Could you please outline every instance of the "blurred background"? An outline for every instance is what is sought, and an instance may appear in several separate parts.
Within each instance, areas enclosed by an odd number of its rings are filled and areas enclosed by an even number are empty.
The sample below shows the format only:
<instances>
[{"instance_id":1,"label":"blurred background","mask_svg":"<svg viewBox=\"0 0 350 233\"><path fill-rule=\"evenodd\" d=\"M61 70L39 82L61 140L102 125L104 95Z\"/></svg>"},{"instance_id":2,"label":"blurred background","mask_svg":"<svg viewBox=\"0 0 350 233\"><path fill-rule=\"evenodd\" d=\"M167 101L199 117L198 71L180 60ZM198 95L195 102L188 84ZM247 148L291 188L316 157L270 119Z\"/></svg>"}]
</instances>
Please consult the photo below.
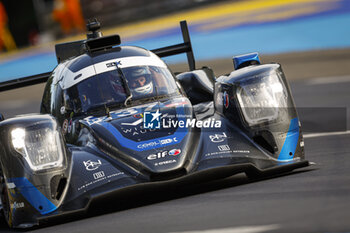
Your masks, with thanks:
<instances>
[{"instance_id":1,"label":"blurred background","mask_svg":"<svg viewBox=\"0 0 350 233\"><path fill-rule=\"evenodd\" d=\"M121 34L122 43L128 45L136 45L149 49L176 44L182 41L179 25L179 20L187 20L192 40L196 60L200 63L209 61L213 62L213 66L220 66L225 73L232 69L231 60L233 55L258 51L263 56L267 56L267 61L277 59L283 62L286 58L283 54L306 52L305 56L317 57L323 57L322 52L336 54L340 57L349 56L347 50L350 46L350 0L239 0L135 0L131 1L123 0L0 0L0 81L51 71L57 64L54 52L54 44L67 41L77 40L85 38L85 24L90 19L96 18L101 22L104 35L115 34ZM175 64L185 61L182 54L174 57L166 58L166 63ZM320 50L322 55L307 53ZM301 59L297 54L294 60Z\"/></svg>"}]
</instances>

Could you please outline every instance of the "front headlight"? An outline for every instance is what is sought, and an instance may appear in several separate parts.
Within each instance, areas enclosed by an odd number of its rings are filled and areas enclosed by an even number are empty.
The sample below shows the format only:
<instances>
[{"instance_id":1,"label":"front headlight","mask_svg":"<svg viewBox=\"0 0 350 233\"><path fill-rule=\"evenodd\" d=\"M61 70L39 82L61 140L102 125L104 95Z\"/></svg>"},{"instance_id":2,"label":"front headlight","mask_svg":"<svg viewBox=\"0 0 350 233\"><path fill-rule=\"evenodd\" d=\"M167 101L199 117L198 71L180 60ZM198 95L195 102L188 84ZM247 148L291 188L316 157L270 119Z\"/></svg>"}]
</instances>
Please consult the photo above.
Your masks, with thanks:
<instances>
[{"instance_id":1,"label":"front headlight","mask_svg":"<svg viewBox=\"0 0 350 233\"><path fill-rule=\"evenodd\" d=\"M64 154L62 145L59 133L52 125L48 124L43 127L37 126L29 127L25 128L16 128L11 131L11 137L13 148L24 157L27 162L32 170L36 171L53 168L62 167L64 162Z\"/></svg>"},{"instance_id":2,"label":"front headlight","mask_svg":"<svg viewBox=\"0 0 350 233\"><path fill-rule=\"evenodd\" d=\"M287 99L288 95L284 86L276 72L272 72L270 73L264 74L257 77L248 78L240 83L240 85L237 89L237 98L239 102L242 112L247 123L251 126L265 122L268 122L277 119L278 115L280 109L287 109Z\"/></svg>"}]
</instances>

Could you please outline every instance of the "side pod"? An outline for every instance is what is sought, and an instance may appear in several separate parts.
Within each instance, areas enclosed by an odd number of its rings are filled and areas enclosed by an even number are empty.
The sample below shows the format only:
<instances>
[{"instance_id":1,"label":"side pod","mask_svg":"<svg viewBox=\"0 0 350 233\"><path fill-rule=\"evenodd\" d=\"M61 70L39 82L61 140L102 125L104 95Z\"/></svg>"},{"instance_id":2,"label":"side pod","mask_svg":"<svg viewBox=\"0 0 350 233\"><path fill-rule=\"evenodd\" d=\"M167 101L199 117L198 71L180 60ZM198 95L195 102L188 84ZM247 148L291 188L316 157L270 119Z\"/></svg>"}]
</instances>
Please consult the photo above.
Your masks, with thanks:
<instances>
[{"instance_id":1,"label":"side pod","mask_svg":"<svg viewBox=\"0 0 350 233\"><path fill-rule=\"evenodd\" d=\"M275 159L284 162L300 158L304 158L304 144L298 116L289 86L281 67L279 64L266 64L262 65L252 65L238 69L227 76L220 76L215 84L214 101L216 111L225 116L242 130L256 143Z\"/></svg>"}]
</instances>

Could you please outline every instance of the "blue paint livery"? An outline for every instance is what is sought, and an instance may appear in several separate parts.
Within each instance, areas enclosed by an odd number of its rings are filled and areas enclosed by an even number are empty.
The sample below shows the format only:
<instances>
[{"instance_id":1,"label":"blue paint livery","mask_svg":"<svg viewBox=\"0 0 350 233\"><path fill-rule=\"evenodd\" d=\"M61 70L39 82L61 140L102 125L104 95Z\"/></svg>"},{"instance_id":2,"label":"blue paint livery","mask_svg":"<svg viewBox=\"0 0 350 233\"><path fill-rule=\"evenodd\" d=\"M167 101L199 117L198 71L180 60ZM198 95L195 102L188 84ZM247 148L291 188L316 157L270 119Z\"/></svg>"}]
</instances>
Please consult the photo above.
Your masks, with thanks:
<instances>
[{"instance_id":1,"label":"blue paint livery","mask_svg":"<svg viewBox=\"0 0 350 233\"><path fill-rule=\"evenodd\" d=\"M166 145L162 145L161 143L155 143L152 145L147 147L147 150L159 148L166 146L168 146L180 143L182 140L187 134L188 130L186 127L182 128L178 127L174 134L167 136L153 139L145 141L137 142L134 141L124 137L112 124L106 121L102 121L102 122L97 123L104 127L117 139L121 146L137 151L145 151L145 148L141 147L138 146L142 146L144 144L151 143L157 141L163 140L172 139L176 138L176 142L174 139L171 143L167 143ZM177 107L176 109L176 113L180 116L184 116L185 112L183 107ZM186 117L179 117L178 120L181 121L186 121Z\"/></svg>"},{"instance_id":2,"label":"blue paint livery","mask_svg":"<svg viewBox=\"0 0 350 233\"><path fill-rule=\"evenodd\" d=\"M17 189L28 202L38 211L43 215L50 213L56 210L58 208L45 196L25 177L19 177L17 178L11 178L7 179L8 184L9 183L13 183L15 184Z\"/></svg>"},{"instance_id":3,"label":"blue paint livery","mask_svg":"<svg viewBox=\"0 0 350 233\"><path fill-rule=\"evenodd\" d=\"M299 137L299 122L298 118L293 118L290 123L289 128L287 133L286 138L281 151L278 157L278 160L281 161L289 160L293 159L297 145ZM290 155L290 152L292 152L292 155Z\"/></svg>"}]
</instances>

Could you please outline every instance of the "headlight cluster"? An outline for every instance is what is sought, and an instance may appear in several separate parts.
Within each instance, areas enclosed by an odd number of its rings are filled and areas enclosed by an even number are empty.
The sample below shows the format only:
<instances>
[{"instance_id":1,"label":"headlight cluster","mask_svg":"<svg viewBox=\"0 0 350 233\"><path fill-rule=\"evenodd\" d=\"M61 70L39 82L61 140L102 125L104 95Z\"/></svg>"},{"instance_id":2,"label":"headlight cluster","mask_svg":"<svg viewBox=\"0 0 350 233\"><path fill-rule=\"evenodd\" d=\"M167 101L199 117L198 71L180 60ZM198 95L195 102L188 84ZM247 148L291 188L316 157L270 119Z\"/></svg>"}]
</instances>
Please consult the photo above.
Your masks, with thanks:
<instances>
[{"instance_id":1,"label":"headlight cluster","mask_svg":"<svg viewBox=\"0 0 350 233\"><path fill-rule=\"evenodd\" d=\"M11 133L11 137L13 148L24 157L27 162L32 170L36 171L59 167L62 167L64 163L64 154L59 132L52 127L54 125L46 125L42 127L39 126L23 128L18 128L12 129Z\"/></svg>"},{"instance_id":2,"label":"headlight cluster","mask_svg":"<svg viewBox=\"0 0 350 233\"><path fill-rule=\"evenodd\" d=\"M276 72L272 72L256 77L248 78L240 83L239 87L237 89L237 97L240 105L242 109L242 112L247 123L251 126L265 122L271 121L277 119L278 115L280 109L287 109L287 99L288 95L277 73Z\"/></svg>"}]
</instances>

